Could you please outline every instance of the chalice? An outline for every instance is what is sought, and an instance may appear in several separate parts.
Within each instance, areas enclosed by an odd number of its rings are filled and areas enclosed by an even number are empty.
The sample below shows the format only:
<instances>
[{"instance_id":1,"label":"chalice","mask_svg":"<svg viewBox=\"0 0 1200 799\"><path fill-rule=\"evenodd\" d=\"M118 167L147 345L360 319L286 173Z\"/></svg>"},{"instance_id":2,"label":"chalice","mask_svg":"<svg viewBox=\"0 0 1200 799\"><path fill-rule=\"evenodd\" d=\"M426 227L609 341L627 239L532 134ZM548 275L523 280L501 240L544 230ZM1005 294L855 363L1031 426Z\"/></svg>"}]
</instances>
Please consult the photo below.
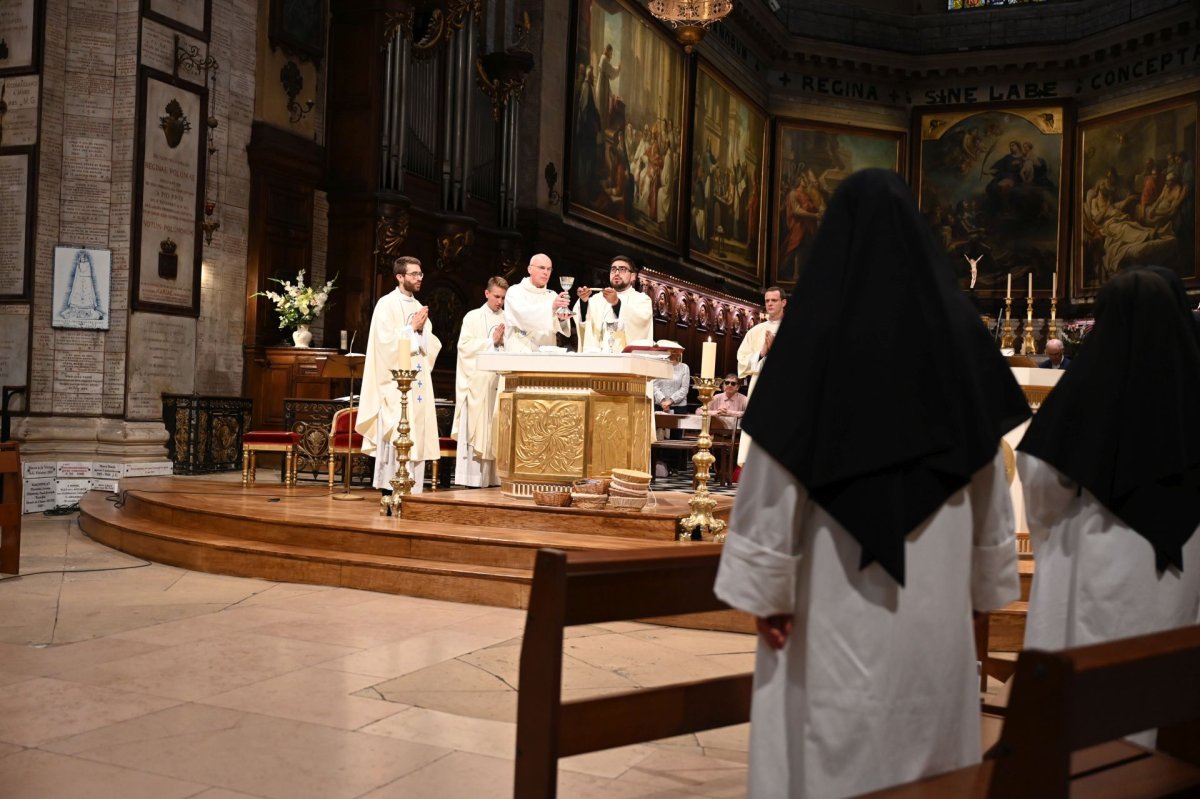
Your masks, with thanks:
<instances>
[{"instance_id":1,"label":"chalice","mask_svg":"<svg viewBox=\"0 0 1200 799\"><path fill-rule=\"evenodd\" d=\"M575 282L575 277L566 275L560 275L559 282L561 289L568 294L568 300L570 300L570 294ZM556 313L560 320L567 317L571 314L569 308L559 308Z\"/></svg>"}]
</instances>

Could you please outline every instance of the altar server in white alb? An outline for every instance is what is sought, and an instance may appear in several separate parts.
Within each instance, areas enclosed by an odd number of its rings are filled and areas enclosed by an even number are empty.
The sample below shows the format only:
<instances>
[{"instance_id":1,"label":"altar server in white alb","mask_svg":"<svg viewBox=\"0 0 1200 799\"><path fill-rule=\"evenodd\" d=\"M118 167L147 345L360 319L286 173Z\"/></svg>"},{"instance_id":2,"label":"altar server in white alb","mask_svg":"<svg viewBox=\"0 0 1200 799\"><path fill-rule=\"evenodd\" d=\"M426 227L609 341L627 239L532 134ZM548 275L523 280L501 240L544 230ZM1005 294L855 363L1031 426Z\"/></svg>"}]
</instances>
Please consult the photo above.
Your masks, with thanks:
<instances>
[{"instance_id":1,"label":"altar server in white alb","mask_svg":"<svg viewBox=\"0 0 1200 799\"><path fill-rule=\"evenodd\" d=\"M604 352L608 340L606 328L613 322L613 350L620 353L626 344L638 341L649 343L653 340L653 304L648 296L633 287L640 269L629 256L617 255L610 261L609 280L610 286L600 291L585 287L577 289L578 300L573 310L578 326L581 352Z\"/></svg>"},{"instance_id":2,"label":"altar server in white alb","mask_svg":"<svg viewBox=\"0 0 1200 799\"><path fill-rule=\"evenodd\" d=\"M980 761L979 698L971 612L999 608L1019 596L1013 514L1000 443L1003 434L1030 415L1026 399L949 271L943 268L944 255L903 181L891 170L864 170L843 181L828 206L814 248L744 420L756 438L742 476L714 590L720 599L755 616L759 634L750 729L749 796L755 799L831 799L856 795ZM914 362L906 349L915 332L943 342L947 352Z\"/></svg>"},{"instance_id":3,"label":"altar server in white alb","mask_svg":"<svg viewBox=\"0 0 1200 799\"><path fill-rule=\"evenodd\" d=\"M787 300L780 288L773 285L764 292L764 304L767 318L749 330L740 344L737 353L737 375L744 380L748 380L747 397L752 397L760 373L782 322ZM739 465L744 464L752 438L743 432L740 439L737 461Z\"/></svg>"},{"instance_id":4,"label":"altar server in white alb","mask_svg":"<svg viewBox=\"0 0 1200 799\"><path fill-rule=\"evenodd\" d=\"M536 254L530 260L527 277L510 289L505 298L505 349L510 352L535 352L544 346L555 346L557 342L556 335L570 336L569 298L565 292L556 293L548 287L553 267L551 259L546 254Z\"/></svg>"},{"instance_id":5,"label":"altar server in white alb","mask_svg":"<svg viewBox=\"0 0 1200 799\"><path fill-rule=\"evenodd\" d=\"M364 438L362 452L377 459L373 485L389 494L391 489L390 481L399 467L394 444L401 411L401 395L390 370L403 368L403 351L407 351L411 365L417 372L408 395L408 417L413 445L409 455L408 471L414 482L412 493L422 492L425 461L438 459L440 453L431 372L441 348L440 340L434 335L428 309L413 296L420 290L423 277L421 262L416 257L400 256L392 265L398 288L378 300L371 321L356 430Z\"/></svg>"},{"instance_id":6,"label":"altar server in white alb","mask_svg":"<svg viewBox=\"0 0 1200 799\"><path fill-rule=\"evenodd\" d=\"M483 487L499 485L495 467L495 443L492 436L499 378L498 373L477 369L476 360L481 353L503 351L505 338L504 303L509 283L502 277L496 276L489 280L484 293L485 304L467 313L463 319L459 338L456 383L456 405L451 434L457 441L455 484L471 487Z\"/></svg>"},{"instance_id":7,"label":"altar server in white alb","mask_svg":"<svg viewBox=\"0 0 1200 799\"><path fill-rule=\"evenodd\" d=\"M1163 278L1149 270L1133 270L1114 277L1100 291L1095 306L1096 324L1062 378L1041 406L1018 448L1017 465L1022 481L1036 566L1025 633L1025 646L1053 650L1091 644L1196 624L1200 602L1200 420L1200 354L1191 310L1181 283L1173 290ZM1153 733L1137 735L1138 742L1153 747Z\"/></svg>"}]
</instances>

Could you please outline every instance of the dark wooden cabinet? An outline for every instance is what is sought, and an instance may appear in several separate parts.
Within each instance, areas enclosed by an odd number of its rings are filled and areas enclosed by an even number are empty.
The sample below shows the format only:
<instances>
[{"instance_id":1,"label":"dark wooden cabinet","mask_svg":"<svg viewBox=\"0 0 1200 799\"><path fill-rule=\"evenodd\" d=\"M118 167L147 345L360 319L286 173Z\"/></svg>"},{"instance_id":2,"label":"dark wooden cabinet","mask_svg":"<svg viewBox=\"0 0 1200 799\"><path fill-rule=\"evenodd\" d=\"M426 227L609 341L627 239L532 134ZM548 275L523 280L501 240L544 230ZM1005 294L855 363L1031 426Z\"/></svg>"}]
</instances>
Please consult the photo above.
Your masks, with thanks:
<instances>
[{"instance_id":1,"label":"dark wooden cabinet","mask_svg":"<svg viewBox=\"0 0 1200 799\"><path fill-rule=\"evenodd\" d=\"M263 347L249 352L247 360L245 394L253 399L254 407L253 425L255 429L285 430L285 399L300 399L325 400L348 393L348 381L321 377L327 357L338 354L336 349L281 347Z\"/></svg>"}]
</instances>

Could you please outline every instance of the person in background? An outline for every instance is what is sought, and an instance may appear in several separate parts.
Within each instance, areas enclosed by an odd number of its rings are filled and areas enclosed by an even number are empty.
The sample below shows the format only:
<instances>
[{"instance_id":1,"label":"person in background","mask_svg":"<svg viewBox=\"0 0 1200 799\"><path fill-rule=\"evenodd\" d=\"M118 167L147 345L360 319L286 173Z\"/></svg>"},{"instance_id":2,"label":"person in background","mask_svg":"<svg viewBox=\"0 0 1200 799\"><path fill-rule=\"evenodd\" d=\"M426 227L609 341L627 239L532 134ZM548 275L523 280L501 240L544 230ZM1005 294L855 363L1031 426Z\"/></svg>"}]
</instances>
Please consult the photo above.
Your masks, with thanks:
<instances>
[{"instance_id":1,"label":"person in background","mask_svg":"<svg viewBox=\"0 0 1200 799\"><path fill-rule=\"evenodd\" d=\"M714 588L717 597L755 617L759 634L751 714L748 794L751 798L830 799L853 796L972 764L980 760L979 690L972 612L999 608L1018 597L1014 519L1000 439L1030 414L1027 401L944 261L944 253L902 179L891 170L867 169L847 177L832 197L785 323L780 327L743 422L755 438L743 471ZM940 357L913 361L908 346L913 337L944 342Z\"/></svg>"},{"instance_id":2,"label":"person in background","mask_svg":"<svg viewBox=\"0 0 1200 799\"><path fill-rule=\"evenodd\" d=\"M471 487L485 487L499 485L495 464L495 443L492 436L499 380L499 373L479 370L475 361L481 353L503 351L505 338L504 301L509 284L503 277L495 276L489 279L484 292L485 303L463 316L457 349L456 402L451 434L457 443L455 473L455 484Z\"/></svg>"},{"instance_id":3,"label":"person in background","mask_svg":"<svg viewBox=\"0 0 1200 799\"><path fill-rule=\"evenodd\" d=\"M1067 369L1070 364L1070 359L1064 356L1064 344L1060 339L1052 338L1047 341L1045 349L1047 360L1041 364L1041 368L1063 370Z\"/></svg>"},{"instance_id":4,"label":"person in background","mask_svg":"<svg viewBox=\"0 0 1200 799\"><path fill-rule=\"evenodd\" d=\"M710 415L738 417L743 416L748 403L748 398L740 392L740 381L737 374L731 372L725 376L722 382L722 392L713 397L708 407Z\"/></svg>"}]
</instances>

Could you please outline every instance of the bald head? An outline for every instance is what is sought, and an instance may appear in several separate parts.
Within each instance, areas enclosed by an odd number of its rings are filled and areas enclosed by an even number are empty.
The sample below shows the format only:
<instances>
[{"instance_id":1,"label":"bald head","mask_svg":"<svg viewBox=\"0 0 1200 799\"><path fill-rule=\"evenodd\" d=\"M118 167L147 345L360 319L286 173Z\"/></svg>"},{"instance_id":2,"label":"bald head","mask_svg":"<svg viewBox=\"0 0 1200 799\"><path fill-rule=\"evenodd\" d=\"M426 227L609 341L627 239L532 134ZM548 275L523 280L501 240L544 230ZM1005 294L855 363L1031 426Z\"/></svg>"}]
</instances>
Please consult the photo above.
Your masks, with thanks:
<instances>
[{"instance_id":1,"label":"bald head","mask_svg":"<svg viewBox=\"0 0 1200 799\"><path fill-rule=\"evenodd\" d=\"M1045 352L1051 363L1056 366L1062 362L1064 353L1064 346L1062 341L1056 338L1048 340L1046 345Z\"/></svg>"},{"instance_id":2,"label":"bald head","mask_svg":"<svg viewBox=\"0 0 1200 799\"><path fill-rule=\"evenodd\" d=\"M533 255L528 266L528 273L531 281L536 288L544 288L548 283L552 270L552 262L549 256L541 253Z\"/></svg>"}]
</instances>

